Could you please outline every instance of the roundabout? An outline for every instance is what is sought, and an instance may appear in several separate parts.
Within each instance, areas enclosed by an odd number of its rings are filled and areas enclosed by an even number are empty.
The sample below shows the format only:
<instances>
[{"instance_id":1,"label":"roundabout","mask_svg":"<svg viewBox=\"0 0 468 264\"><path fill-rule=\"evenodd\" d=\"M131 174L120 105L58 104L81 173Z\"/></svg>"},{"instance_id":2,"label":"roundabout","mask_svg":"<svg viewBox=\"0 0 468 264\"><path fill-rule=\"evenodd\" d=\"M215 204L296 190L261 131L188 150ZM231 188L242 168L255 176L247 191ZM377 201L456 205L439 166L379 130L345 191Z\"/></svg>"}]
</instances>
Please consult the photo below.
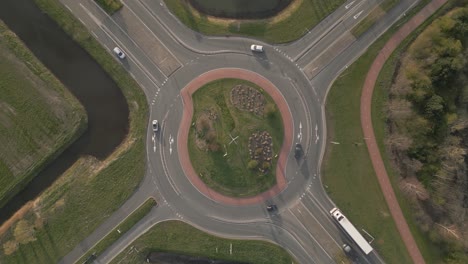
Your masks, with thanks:
<instances>
[{"instance_id":1,"label":"roundabout","mask_svg":"<svg viewBox=\"0 0 468 264\"><path fill-rule=\"evenodd\" d=\"M318 160L320 150L312 139L313 128L312 124L319 120L320 110L320 104L306 104L305 97L311 95L304 95L302 90L297 89L299 83L303 85L310 85L300 72L289 70L288 74L282 73L282 67L278 66L286 63L283 57L270 54L269 63L265 64L263 60L251 55L227 54L220 54L209 56L201 56L190 68L186 67L182 68L169 78L156 99L152 111L152 119L162 119L161 133L156 141L156 149L159 157L150 158L151 169L159 172L161 167L165 177L154 176L163 197L170 197L175 207L177 199L183 199L180 204L184 209L179 211L187 212L186 208L199 208L198 212L216 216L223 219L232 218L232 210L238 211L240 216L254 219L267 216L266 204L277 203L280 210L287 204L297 199L308 178L301 175L301 169L309 172L317 170L315 166L304 159L297 160L291 150L294 143L301 142L305 153L309 158ZM278 153L275 178L276 184L271 188L257 195L248 197L231 197L220 193L207 186L200 178L191 163L188 148L188 138L190 129L192 125L193 107L191 98L197 89L215 80L229 78L245 80L259 86L273 99L282 118L284 131L283 142ZM164 147L171 143L169 138L174 140L173 148ZM153 153L153 144L148 144L148 152ZM159 100L159 98L167 98L171 96L173 100ZM168 109L165 113L155 109ZM301 138L297 137L301 125ZM225 67L228 60L230 67ZM293 106L288 101L295 102ZM277 59L279 63L272 63Z\"/></svg>"},{"instance_id":2,"label":"roundabout","mask_svg":"<svg viewBox=\"0 0 468 264\"><path fill-rule=\"evenodd\" d=\"M334 57L325 58L324 51L341 41L339 37L358 21L353 16L358 11L368 13L374 5L362 5L362 11L352 1L338 9L321 24L296 42L273 46L260 42L265 48L264 53L252 53L250 49L253 40L240 37L207 37L185 27L170 14L163 2L128 1L120 13L108 19L90 7L89 3L84 5L100 20L105 22L97 34L104 45L112 47L117 44L129 54L122 64L138 81L145 93L150 107L149 124L153 120L160 120L160 130L156 133L148 126L146 141L147 172L143 181L133 195L99 230L104 233L111 226L115 226L144 199L154 197L158 202L158 206L121 239L99 257L100 262L107 263L135 239L157 223L174 219L186 222L208 233L233 239L257 239L270 241L283 247L300 263L333 263L336 252L341 252L342 242L349 242L330 217L329 210L335 206L329 199L320 179L320 165L326 138L324 115L324 103L329 86L349 64L370 45L379 34L374 34L347 44L348 49L333 53ZM258 195L249 197L230 197L219 193L208 187L198 176L191 163L187 145L192 122L193 110L191 96L197 88L220 78L236 78L246 80L263 88L274 100L283 119L284 137L278 156L275 175L276 186ZM376 253L371 256L360 256L360 263L383 263ZM81 243L73 254L93 243L95 237ZM119 33L132 31L126 29L141 30L141 34L127 35ZM83 7L70 4L72 10L83 13ZM398 15L387 17L386 22L390 24L397 20ZM266 208L274 203L278 209L273 213ZM295 146L300 145L302 156L295 155ZM409 9L409 3L404 2L399 10ZM96 24L84 14L86 23ZM320 59L321 64L315 68L315 58Z\"/></svg>"},{"instance_id":3,"label":"roundabout","mask_svg":"<svg viewBox=\"0 0 468 264\"><path fill-rule=\"evenodd\" d=\"M292 140L292 118L287 104L279 90L269 81L260 75L253 72L241 69L227 68L213 70L201 75L190 82L181 92L182 99L184 103L184 113L181 122L178 135L178 141L179 159L186 175L194 186L204 195L211 199L225 204L238 205L242 205L259 203L271 198L285 189L286 182L283 169L285 166ZM189 131L192 124L193 108L192 96L197 89L213 81L225 78L234 78L248 81L253 83L264 89L272 98L276 104L282 117L284 129L284 139L278 156L278 160L276 168L276 184L268 190L252 197L240 198L233 198L215 191L208 187L198 176L191 163L188 148L188 141Z\"/></svg>"}]
</instances>

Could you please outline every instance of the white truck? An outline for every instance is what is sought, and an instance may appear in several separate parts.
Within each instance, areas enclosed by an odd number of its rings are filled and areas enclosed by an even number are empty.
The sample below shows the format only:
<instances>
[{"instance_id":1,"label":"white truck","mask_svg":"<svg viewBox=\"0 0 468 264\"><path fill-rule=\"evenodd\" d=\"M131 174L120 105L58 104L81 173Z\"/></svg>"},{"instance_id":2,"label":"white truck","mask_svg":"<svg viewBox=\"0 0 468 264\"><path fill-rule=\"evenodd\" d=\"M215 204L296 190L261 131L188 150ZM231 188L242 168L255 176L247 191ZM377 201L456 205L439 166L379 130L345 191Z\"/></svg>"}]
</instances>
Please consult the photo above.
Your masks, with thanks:
<instances>
[{"instance_id":1,"label":"white truck","mask_svg":"<svg viewBox=\"0 0 468 264\"><path fill-rule=\"evenodd\" d=\"M373 249L369 243L367 241L359 232L349 220L342 214L338 208L333 208L330 212L332 216L338 223L342 228L354 241L359 247L366 255L370 253Z\"/></svg>"}]
</instances>

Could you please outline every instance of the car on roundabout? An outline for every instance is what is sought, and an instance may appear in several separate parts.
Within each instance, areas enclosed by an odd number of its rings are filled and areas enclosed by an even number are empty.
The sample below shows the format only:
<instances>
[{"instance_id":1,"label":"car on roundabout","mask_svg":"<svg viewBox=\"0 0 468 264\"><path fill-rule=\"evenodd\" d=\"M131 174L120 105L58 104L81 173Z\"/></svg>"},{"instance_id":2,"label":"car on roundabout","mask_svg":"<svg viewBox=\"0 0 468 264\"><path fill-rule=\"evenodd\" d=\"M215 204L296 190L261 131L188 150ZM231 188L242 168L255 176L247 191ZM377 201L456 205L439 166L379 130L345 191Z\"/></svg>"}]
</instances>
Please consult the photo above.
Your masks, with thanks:
<instances>
[{"instance_id":1,"label":"car on roundabout","mask_svg":"<svg viewBox=\"0 0 468 264\"><path fill-rule=\"evenodd\" d=\"M263 52L264 50L264 49L262 45L252 44L250 48L251 48L252 51L257 52Z\"/></svg>"},{"instance_id":2,"label":"car on roundabout","mask_svg":"<svg viewBox=\"0 0 468 264\"><path fill-rule=\"evenodd\" d=\"M273 212L277 211L278 209L276 205L274 204L270 205L269 205L266 207L268 212L272 213Z\"/></svg>"},{"instance_id":3,"label":"car on roundabout","mask_svg":"<svg viewBox=\"0 0 468 264\"><path fill-rule=\"evenodd\" d=\"M159 124L158 120L153 120L152 123L152 129L154 133L155 131L155 133L159 131Z\"/></svg>"},{"instance_id":4,"label":"car on roundabout","mask_svg":"<svg viewBox=\"0 0 468 264\"><path fill-rule=\"evenodd\" d=\"M294 156L297 160L298 159L302 156L303 152L303 151L302 147L300 143L297 143L295 146Z\"/></svg>"}]
</instances>

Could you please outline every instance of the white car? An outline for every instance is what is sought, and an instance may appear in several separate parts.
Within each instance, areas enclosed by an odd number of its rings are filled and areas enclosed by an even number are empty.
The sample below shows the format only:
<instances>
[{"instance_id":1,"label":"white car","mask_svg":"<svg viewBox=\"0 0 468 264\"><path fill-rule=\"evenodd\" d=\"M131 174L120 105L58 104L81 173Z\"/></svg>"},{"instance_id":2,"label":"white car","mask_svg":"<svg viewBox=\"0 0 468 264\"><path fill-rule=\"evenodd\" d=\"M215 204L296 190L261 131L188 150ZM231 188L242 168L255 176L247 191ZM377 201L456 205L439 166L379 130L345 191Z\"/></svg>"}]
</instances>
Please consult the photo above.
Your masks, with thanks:
<instances>
[{"instance_id":1,"label":"white car","mask_svg":"<svg viewBox=\"0 0 468 264\"><path fill-rule=\"evenodd\" d=\"M158 120L153 120L152 122L152 126L153 132L158 132L159 128L159 125Z\"/></svg>"},{"instance_id":2,"label":"white car","mask_svg":"<svg viewBox=\"0 0 468 264\"><path fill-rule=\"evenodd\" d=\"M264 51L263 46L254 44L251 45L251 50L257 52L262 52Z\"/></svg>"},{"instance_id":3,"label":"white car","mask_svg":"<svg viewBox=\"0 0 468 264\"><path fill-rule=\"evenodd\" d=\"M115 47L113 50L113 51L120 59L124 59L126 56L124 52L123 54L123 52L119 47Z\"/></svg>"}]
</instances>

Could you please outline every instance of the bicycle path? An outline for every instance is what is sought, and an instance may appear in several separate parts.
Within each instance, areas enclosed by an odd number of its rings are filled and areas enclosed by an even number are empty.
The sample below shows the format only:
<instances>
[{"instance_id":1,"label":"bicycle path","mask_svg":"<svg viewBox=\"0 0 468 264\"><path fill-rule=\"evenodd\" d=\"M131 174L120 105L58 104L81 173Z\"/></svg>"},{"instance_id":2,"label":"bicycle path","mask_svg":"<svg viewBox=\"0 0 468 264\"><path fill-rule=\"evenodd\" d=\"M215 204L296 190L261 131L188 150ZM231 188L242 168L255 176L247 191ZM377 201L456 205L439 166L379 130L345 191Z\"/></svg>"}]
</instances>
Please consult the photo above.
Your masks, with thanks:
<instances>
[{"instance_id":1,"label":"bicycle path","mask_svg":"<svg viewBox=\"0 0 468 264\"><path fill-rule=\"evenodd\" d=\"M378 181L389 209L404 243L414 263L420 264L425 263L424 259L411 233L397 200L384 165L374 134L371 113L371 108L372 96L376 81L381 70L386 61L392 53L405 38L444 4L448 1L446 0L433 0L394 34L383 47L374 61L366 77L361 96L361 108L360 112L361 120L361 124L369 153Z\"/></svg>"}]
</instances>

